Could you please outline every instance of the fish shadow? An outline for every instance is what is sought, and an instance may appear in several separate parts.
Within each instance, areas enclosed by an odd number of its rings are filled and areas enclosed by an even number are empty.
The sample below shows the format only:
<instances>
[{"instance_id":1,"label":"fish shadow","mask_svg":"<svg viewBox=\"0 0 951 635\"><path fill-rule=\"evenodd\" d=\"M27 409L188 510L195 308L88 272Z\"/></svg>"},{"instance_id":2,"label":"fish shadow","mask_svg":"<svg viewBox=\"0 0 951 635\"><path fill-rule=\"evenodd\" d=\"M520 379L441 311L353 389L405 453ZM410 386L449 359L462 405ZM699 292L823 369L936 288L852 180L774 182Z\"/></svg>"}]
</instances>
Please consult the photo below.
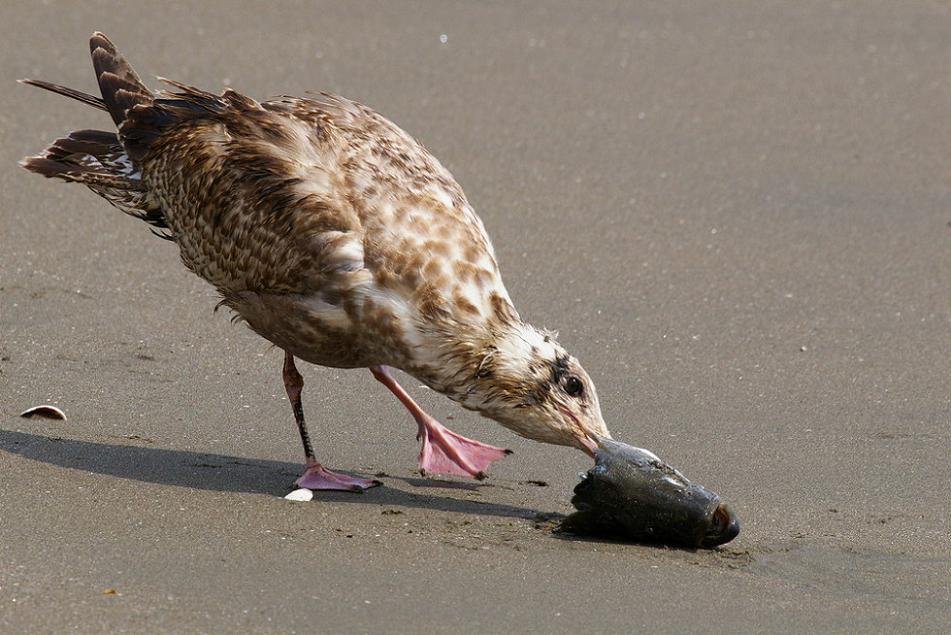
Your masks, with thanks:
<instances>
[{"instance_id":1,"label":"fish shadow","mask_svg":"<svg viewBox=\"0 0 951 635\"><path fill-rule=\"evenodd\" d=\"M281 496L291 490L293 481L300 473L301 465L280 461L253 459L218 454L86 441L0 429L0 450L46 464L142 482L212 491ZM383 485L362 493L330 492L316 492L320 500L354 504L428 509L455 513L533 519L540 513L536 510L510 505L476 500L465 500L427 493L414 493ZM453 481L423 481L419 479L393 477L413 485L424 482L427 487L456 487ZM458 489L471 490L470 483Z\"/></svg>"}]
</instances>

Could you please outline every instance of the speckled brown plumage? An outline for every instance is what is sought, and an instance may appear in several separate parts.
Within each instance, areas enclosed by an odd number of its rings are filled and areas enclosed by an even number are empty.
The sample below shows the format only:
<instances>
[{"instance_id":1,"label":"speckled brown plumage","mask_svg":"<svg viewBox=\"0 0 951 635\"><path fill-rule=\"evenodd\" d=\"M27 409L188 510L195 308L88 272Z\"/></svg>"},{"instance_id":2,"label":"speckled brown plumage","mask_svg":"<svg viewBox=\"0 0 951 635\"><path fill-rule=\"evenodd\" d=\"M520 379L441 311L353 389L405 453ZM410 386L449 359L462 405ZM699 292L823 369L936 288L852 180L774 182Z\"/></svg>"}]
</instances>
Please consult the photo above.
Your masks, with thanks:
<instances>
[{"instance_id":1,"label":"speckled brown plumage","mask_svg":"<svg viewBox=\"0 0 951 635\"><path fill-rule=\"evenodd\" d=\"M345 98L325 93L260 102L229 89L218 95L164 79L170 90L156 93L147 88L104 35L95 34L90 44L103 99L42 82L26 81L110 112L119 134L86 131L56 142L44 155L27 159L23 165L34 172L84 183L127 212L166 229L179 248L184 265L216 287L224 304L237 313L253 330L295 357L320 365L340 367L398 367L465 406L477 410L526 437L590 450L597 436L607 436L593 384L578 363L549 334L523 323L511 302L485 229L451 174L413 138L370 108ZM571 376L582 386L577 394L566 394L565 378Z\"/></svg>"}]
</instances>

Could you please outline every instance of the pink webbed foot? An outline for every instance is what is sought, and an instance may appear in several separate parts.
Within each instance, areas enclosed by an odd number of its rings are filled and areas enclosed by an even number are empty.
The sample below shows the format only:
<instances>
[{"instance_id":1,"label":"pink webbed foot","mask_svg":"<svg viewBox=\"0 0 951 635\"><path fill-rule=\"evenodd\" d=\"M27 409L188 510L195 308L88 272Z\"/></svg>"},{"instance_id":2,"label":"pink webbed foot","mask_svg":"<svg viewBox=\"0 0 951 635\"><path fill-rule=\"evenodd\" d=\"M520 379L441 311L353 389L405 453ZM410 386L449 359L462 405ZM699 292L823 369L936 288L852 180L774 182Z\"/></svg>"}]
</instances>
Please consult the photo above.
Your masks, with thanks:
<instances>
[{"instance_id":1,"label":"pink webbed foot","mask_svg":"<svg viewBox=\"0 0 951 635\"><path fill-rule=\"evenodd\" d=\"M422 441L418 462L422 474L437 473L469 476L480 480L486 478L484 470L494 461L511 453L511 450L496 447L466 438L448 429L431 416L424 412L419 406L392 376L386 366L375 366L370 369L375 378L382 383L400 400L413 416L419 426L417 438Z\"/></svg>"},{"instance_id":2,"label":"pink webbed foot","mask_svg":"<svg viewBox=\"0 0 951 635\"><path fill-rule=\"evenodd\" d=\"M308 461L305 472L295 483L298 487L313 490L328 490L360 492L371 487L381 485L381 481L351 476L331 471L325 468L319 463L315 461Z\"/></svg>"},{"instance_id":3,"label":"pink webbed foot","mask_svg":"<svg viewBox=\"0 0 951 635\"><path fill-rule=\"evenodd\" d=\"M510 450L489 445L462 436L450 430L431 417L425 414L426 418L420 421L417 438L422 441L418 462L421 471L424 475L432 473L448 474L472 477L481 480L486 478L485 470L492 462L512 453Z\"/></svg>"}]
</instances>

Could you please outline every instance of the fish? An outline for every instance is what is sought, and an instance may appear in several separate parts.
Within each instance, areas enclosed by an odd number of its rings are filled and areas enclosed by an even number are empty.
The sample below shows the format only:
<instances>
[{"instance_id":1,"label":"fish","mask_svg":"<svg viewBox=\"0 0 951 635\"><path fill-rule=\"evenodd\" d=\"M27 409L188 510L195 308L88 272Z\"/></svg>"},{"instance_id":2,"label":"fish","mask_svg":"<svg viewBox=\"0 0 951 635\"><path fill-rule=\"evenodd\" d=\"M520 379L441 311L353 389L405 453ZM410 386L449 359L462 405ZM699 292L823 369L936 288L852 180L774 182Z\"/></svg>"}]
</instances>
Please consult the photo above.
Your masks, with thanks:
<instances>
[{"instance_id":1,"label":"fish","mask_svg":"<svg viewBox=\"0 0 951 635\"><path fill-rule=\"evenodd\" d=\"M660 459L650 451L605 438L600 440L595 455L596 465L582 475L582 480L575 488L571 503L577 510L562 521L559 528L562 533L643 543L655 543L691 549L702 548L709 549L730 542L740 533L740 522L730 504L708 489L687 479L683 474Z\"/></svg>"}]
</instances>

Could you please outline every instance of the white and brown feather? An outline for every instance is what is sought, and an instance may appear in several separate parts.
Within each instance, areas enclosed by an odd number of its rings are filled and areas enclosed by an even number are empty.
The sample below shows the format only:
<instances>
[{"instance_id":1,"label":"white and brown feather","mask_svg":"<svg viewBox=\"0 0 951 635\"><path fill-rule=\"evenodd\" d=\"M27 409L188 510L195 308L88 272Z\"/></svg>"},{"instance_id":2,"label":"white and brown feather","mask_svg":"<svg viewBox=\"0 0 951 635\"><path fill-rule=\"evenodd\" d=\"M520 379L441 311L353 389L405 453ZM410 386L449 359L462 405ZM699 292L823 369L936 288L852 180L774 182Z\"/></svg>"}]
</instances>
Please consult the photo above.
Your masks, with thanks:
<instances>
[{"instance_id":1,"label":"white and brown feather","mask_svg":"<svg viewBox=\"0 0 951 635\"><path fill-rule=\"evenodd\" d=\"M450 173L416 141L370 108L328 93L311 99L286 97L262 104L230 90L218 96L176 83L177 93L161 93L150 103L135 105L120 128L120 136L142 172L142 181L175 237L186 266L215 286L229 305L258 333L304 360L328 366L355 367L388 364L422 375L445 368L446 336L466 329L477 333L517 319L484 228Z\"/></svg>"},{"instance_id":2,"label":"white and brown feather","mask_svg":"<svg viewBox=\"0 0 951 635\"><path fill-rule=\"evenodd\" d=\"M165 79L172 91L155 93L148 89L105 37L96 33L90 44L103 99L44 82L25 81L108 111L118 126L118 134L86 130L57 141L42 155L23 162L30 171L84 183L124 211L166 229L178 245L184 265L216 287L226 304L259 334L296 357L328 367L363 367L383 364L401 368L471 409L479 410L527 437L558 443L574 444L545 417L557 417L558 403L546 396L557 385L556 364L576 364L551 337L521 322L502 281L494 252L482 223L451 174L412 137L369 107L325 92L308 98L284 97L262 103L229 89L218 95ZM513 413L549 401L523 416ZM593 385L587 399L597 409ZM576 372L591 384L579 365Z\"/></svg>"}]
</instances>

